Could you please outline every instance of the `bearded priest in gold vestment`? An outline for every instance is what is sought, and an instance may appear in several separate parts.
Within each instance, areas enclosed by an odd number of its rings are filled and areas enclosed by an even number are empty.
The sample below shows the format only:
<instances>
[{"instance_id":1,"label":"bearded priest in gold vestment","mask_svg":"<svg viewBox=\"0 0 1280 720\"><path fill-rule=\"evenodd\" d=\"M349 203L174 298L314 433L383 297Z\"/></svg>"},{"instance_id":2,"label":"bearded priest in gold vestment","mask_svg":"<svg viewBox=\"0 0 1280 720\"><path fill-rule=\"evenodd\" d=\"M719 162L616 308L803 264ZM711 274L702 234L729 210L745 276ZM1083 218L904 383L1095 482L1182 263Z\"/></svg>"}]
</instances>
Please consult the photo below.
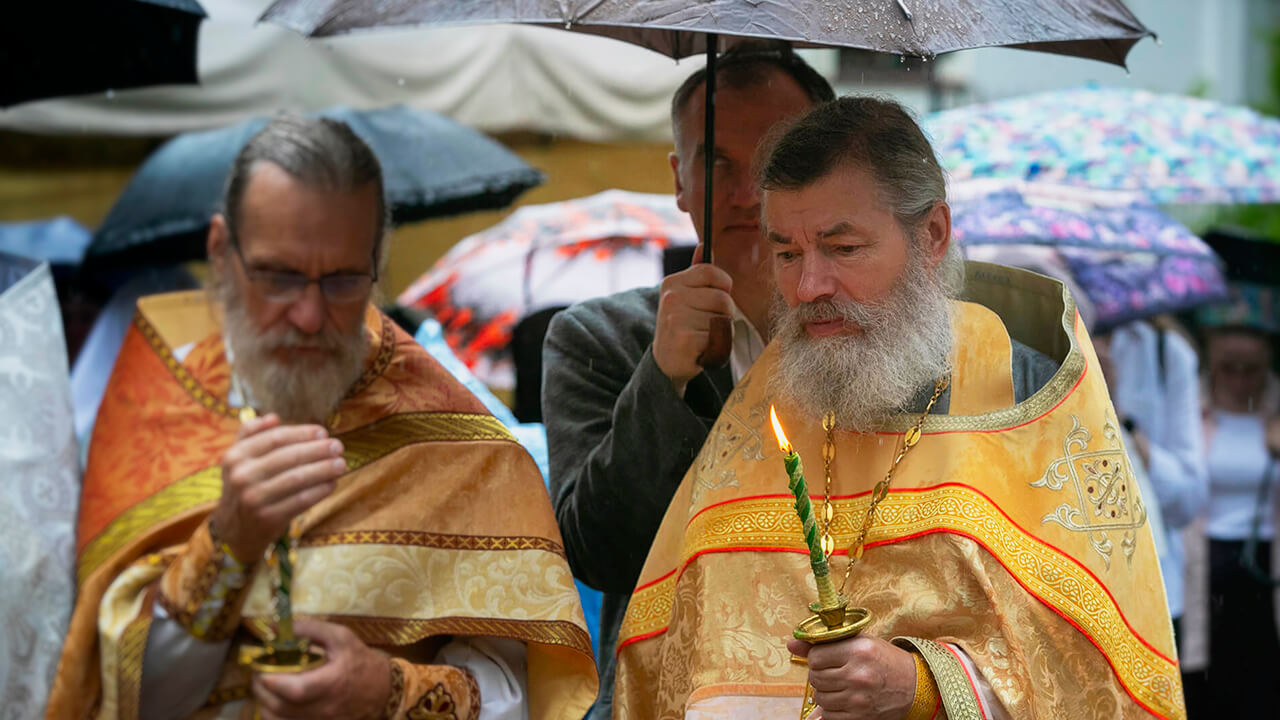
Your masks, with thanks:
<instances>
[{"instance_id":1,"label":"bearded priest in gold vestment","mask_svg":"<svg viewBox=\"0 0 1280 720\"><path fill-rule=\"evenodd\" d=\"M796 718L808 682L820 716L828 720L1185 717L1172 631L1150 530L1093 350L1068 293L1054 280L1000 266L962 263L951 234L944 179L931 146L911 117L894 102L850 96L817 108L778 136L760 161L764 239L778 285L772 343L734 391L668 510L622 624L614 717L633 720ZM804 463L814 511L836 585L873 618L858 637L812 646L791 637L817 596L807 548L768 417L771 404ZM923 431L914 445L905 439L914 426Z\"/></svg>"},{"instance_id":2,"label":"bearded priest in gold vestment","mask_svg":"<svg viewBox=\"0 0 1280 720\"><path fill-rule=\"evenodd\" d=\"M342 122L281 116L248 142L231 169L223 212L213 217L207 240L215 292L179 294L144 298L114 368L96 423L82 493L77 539L78 598L46 715L51 720L94 718L295 718L453 720L559 720L582 717L597 693L590 642L545 489L532 458L464 387L369 302L385 248L386 204L380 167L370 149ZM299 673L252 674L237 662L239 648L266 640L276 627L264 552L286 533L295 541L292 602L296 632L324 651L325 664Z\"/></svg>"}]
</instances>

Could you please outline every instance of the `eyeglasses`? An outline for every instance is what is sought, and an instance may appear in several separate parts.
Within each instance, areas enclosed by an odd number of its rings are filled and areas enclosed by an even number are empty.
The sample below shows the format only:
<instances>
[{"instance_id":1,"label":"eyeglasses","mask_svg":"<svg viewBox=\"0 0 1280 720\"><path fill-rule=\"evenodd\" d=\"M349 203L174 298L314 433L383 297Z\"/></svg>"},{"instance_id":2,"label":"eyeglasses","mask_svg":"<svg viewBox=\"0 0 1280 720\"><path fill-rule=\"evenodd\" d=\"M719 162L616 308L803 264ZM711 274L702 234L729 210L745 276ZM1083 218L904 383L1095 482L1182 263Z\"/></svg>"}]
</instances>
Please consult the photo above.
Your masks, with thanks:
<instances>
[{"instance_id":1,"label":"eyeglasses","mask_svg":"<svg viewBox=\"0 0 1280 720\"><path fill-rule=\"evenodd\" d=\"M364 300L377 280L377 261L374 257L372 273L333 273L314 278L296 271L274 270L251 267L247 262L237 240L233 238L231 244L248 278L268 301L280 303L292 303L301 299L309 285L316 283L326 301L336 304L341 304Z\"/></svg>"}]
</instances>

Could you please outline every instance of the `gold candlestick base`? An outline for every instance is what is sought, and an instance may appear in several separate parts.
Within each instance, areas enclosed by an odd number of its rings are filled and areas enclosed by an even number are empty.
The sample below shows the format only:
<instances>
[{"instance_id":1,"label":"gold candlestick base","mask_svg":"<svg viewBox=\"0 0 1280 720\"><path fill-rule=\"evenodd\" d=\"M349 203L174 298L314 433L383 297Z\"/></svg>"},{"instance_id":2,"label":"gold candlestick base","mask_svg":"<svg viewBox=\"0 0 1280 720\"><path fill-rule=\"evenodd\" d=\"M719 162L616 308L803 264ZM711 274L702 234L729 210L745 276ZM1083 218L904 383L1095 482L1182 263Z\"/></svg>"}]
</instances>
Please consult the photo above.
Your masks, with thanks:
<instances>
[{"instance_id":1,"label":"gold candlestick base","mask_svg":"<svg viewBox=\"0 0 1280 720\"><path fill-rule=\"evenodd\" d=\"M240 648L238 659L239 664L259 673L297 673L312 669L325 663L325 657L321 652L310 647L309 642L306 638L302 638L290 643L276 641L269 642L265 646L245 645Z\"/></svg>"},{"instance_id":2,"label":"gold candlestick base","mask_svg":"<svg viewBox=\"0 0 1280 720\"><path fill-rule=\"evenodd\" d=\"M872 614L868 609L856 607L849 608L846 598L841 597L839 605L829 608L821 608L817 602L810 605L810 609L815 613L798 624L793 632L795 638L811 644L820 644L832 642L856 635L872 621Z\"/></svg>"},{"instance_id":3,"label":"gold candlestick base","mask_svg":"<svg viewBox=\"0 0 1280 720\"><path fill-rule=\"evenodd\" d=\"M850 608L846 597L840 596L836 605L824 608L818 603L812 603L809 608L815 613L798 624L793 632L795 638L810 644L823 644L837 641L857 635L871 623L873 616L869 609L857 607ZM814 691L812 686L807 683L800 713L800 720L807 720L817 706L813 699Z\"/></svg>"}]
</instances>

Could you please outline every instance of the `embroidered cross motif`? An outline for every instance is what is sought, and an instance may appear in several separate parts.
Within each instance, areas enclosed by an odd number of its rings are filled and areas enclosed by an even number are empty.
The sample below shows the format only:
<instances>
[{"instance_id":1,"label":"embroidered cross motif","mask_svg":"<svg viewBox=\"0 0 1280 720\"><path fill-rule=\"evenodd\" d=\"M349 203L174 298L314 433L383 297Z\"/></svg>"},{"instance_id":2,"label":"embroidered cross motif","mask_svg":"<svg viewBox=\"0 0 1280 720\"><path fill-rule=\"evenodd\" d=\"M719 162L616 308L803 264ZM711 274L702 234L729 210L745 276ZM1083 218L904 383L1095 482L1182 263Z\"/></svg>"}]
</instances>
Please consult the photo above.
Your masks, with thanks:
<instances>
[{"instance_id":1,"label":"embroidered cross motif","mask_svg":"<svg viewBox=\"0 0 1280 720\"><path fill-rule=\"evenodd\" d=\"M733 468L718 470L740 451L745 460L763 460L761 436L758 431L763 425L767 412L767 401L762 401L747 409L745 418L739 414L739 408L745 400L745 389L752 382L749 375L732 393L717 423L697 459L697 470L691 500L696 506L706 492L739 485Z\"/></svg>"},{"instance_id":2,"label":"embroidered cross motif","mask_svg":"<svg viewBox=\"0 0 1280 720\"><path fill-rule=\"evenodd\" d=\"M1064 456L1054 461L1039 480L1032 482L1031 486L1058 491L1070 485L1069 492L1073 490L1077 500L1062 504L1042 519L1042 523L1057 523L1070 530L1087 533L1091 544L1109 569L1114 547L1111 533L1119 533L1122 553L1130 565L1136 549L1137 531L1146 521L1146 511L1139 495L1115 425L1108 419L1103 428L1105 447L1089 450L1092 435L1081 423L1078 417L1072 415L1073 426L1064 439Z\"/></svg>"}]
</instances>

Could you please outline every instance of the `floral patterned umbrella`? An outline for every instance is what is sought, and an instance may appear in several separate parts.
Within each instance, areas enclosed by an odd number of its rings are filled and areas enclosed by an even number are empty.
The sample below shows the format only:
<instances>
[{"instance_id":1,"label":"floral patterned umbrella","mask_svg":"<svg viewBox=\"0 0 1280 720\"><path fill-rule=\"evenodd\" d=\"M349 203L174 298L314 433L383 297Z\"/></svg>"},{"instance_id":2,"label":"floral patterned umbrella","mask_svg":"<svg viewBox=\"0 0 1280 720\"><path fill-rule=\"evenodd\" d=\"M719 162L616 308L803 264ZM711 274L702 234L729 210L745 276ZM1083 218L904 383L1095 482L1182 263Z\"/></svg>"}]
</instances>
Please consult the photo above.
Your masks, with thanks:
<instances>
[{"instance_id":1,"label":"floral patterned umbrella","mask_svg":"<svg viewBox=\"0 0 1280 720\"><path fill-rule=\"evenodd\" d=\"M1029 254L1020 251L1032 245L1054 255L1053 266L1064 268L1095 311L1093 322L1097 329L1111 328L1131 320L1167 312L1175 312L1224 299L1228 295L1220 260L1202 240L1157 208L1128 196L1033 183L1024 183L992 190L989 186L958 185L952 192L953 237L962 244L969 259L1018 264Z\"/></svg>"},{"instance_id":2,"label":"floral patterned umbrella","mask_svg":"<svg viewBox=\"0 0 1280 720\"><path fill-rule=\"evenodd\" d=\"M656 285L661 280L663 251L670 246L696 244L697 238L688 215L678 209L673 196L610 190L588 197L550 204L522 206L500 224L462 240L397 298L398 304L431 311L445 329L445 340L471 371L490 388L513 389L514 371L510 345L513 329L523 317L546 308L560 306L637 287Z\"/></svg>"},{"instance_id":3,"label":"floral patterned umbrella","mask_svg":"<svg viewBox=\"0 0 1280 720\"><path fill-rule=\"evenodd\" d=\"M944 165L956 182L982 177L1039 181L1112 190L1140 191L1154 203L1280 203L1280 119L1264 116L1249 109L1188 97L1114 88L1085 87L1066 91L1055 91L945 111L926 117L924 124Z\"/></svg>"}]
</instances>

